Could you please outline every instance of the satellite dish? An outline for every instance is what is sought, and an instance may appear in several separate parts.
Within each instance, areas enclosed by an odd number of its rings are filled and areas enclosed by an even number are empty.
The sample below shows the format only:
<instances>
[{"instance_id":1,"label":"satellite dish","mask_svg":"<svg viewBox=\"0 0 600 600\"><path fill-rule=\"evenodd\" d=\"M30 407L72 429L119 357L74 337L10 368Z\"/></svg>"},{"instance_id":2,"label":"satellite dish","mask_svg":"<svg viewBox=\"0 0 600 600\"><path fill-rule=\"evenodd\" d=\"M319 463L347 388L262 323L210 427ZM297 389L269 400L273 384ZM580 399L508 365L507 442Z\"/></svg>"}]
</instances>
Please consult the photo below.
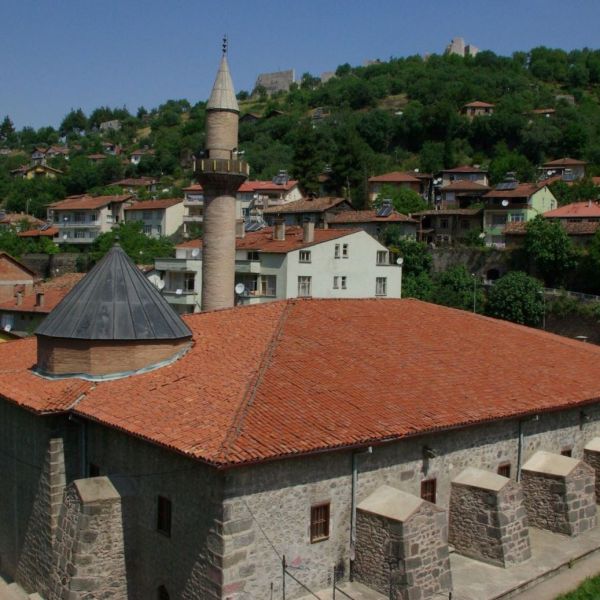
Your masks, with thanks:
<instances>
[{"instance_id":1,"label":"satellite dish","mask_svg":"<svg viewBox=\"0 0 600 600\"><path fill-rule=\"evenodd\" d=\"M192 257L196 258L199 254L199 249L193 249L191 253Z\"/></svg>"},{"instance_id":2,"label":"satellite dish","mask_svg":"<svg viewBox=\"0 0 600 600\"><path fill-rule=\"evenodd\" d=\"M399 257L396 261L396 264L400 266L402 266L404 261L403 257Z\"/></svg>"},{"instance_id":3,"label":"satellite dish","mask_svg":"<svg viewBox=\"0 0 600 600\"><path fill-rule=\"evenodd\" d=\"M245 286L243 283L239 283L235 285L235 293L238 295L242 295L245 291Z\"/></svg>"},{"instance_id":4,"label":"satellite dish","mask_svg":"<svg viewBox=\"0 0 600 600\"><path fill-rule=\"evenodd\" d=\"M179 288L180 289L177 289L175 293L177 294L175 295L181 295L183 294L183 290Z\"/></svg>"},{"instance_id":5,"label":"satellite dish","mask_svg":"<svg viewBox=\"0 0 600 600\"><path fill-rule=\"evenodd\" d=\"M11 331L12 327L12 325L10 324L6 324L4 327L4 331L9 332Z\"/></svg>"},{"instance_id":6,"label":"satellite dish","mask_svg":"<svg viewBox=\"0 0 600 600\"><path fill-rule=\"evenodd\" d=\"M507 207L509 205L509 201L505 199L501 201L501 203L503 207Z\"/></svg>"},{"instance_id":7,"label":"satellite dish","mask_svg":"<svg viewBox=\"0 0 600 600\"><path fill-rule=\"evenodd\" d=\"M62 236L65 241L68 237L69 236L65 233L66 234L62 234L64 235Z\"/></svg>"}]
</instances>

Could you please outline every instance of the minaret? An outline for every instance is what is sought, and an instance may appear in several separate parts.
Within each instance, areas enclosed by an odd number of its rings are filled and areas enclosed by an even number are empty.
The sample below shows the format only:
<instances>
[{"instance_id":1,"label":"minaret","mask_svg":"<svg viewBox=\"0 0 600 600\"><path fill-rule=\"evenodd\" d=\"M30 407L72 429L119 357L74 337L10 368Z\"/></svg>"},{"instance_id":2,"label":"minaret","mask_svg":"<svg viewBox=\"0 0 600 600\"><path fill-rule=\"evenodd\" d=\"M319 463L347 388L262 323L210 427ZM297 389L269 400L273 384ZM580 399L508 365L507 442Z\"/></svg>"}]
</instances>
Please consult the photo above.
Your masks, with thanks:
<instances>
[{"instance_id":1,"label":"minaret","mask_svg":"<svg viewBox=\"0 0 600 600\"><path fill-rule=\"evenodd\" d=\"M235 248L236 230L236 192L248 176L249 170L248 164L237 157L239 109L227 61L227 39L223 38L223 53L219 69L206 109L206 140L204 158L198 161L196 175L204 190L202 269L202 292L201 307L203 311L232 307L234 303Z\"/></svg>"}]
</instances>

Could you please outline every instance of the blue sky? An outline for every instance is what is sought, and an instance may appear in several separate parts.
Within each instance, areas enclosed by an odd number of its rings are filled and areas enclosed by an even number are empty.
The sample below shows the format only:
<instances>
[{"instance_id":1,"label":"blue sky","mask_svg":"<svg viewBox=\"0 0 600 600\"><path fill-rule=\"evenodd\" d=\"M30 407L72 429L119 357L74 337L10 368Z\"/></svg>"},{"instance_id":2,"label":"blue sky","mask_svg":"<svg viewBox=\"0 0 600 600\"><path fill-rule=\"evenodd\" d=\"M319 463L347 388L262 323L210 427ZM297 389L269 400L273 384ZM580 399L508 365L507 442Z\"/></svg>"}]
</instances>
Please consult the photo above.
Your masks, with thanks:
<instances>
[{"instance_id":1,"label":"blue sky","mask_svg":"<svg viewBox=\"0 0 600 600\"><path fill-rule=\"evenodd\" d=\"M251 89L258 73L293 68L298 76L307 71L317 76L346 62L359 66L365 59L441 52L453 36L461 36L478 47L504 55L542 45L567 49L599 46L600 0L306 0L213 0L0 0L0 118L9 113L17 127L57 125L71 108L83 108L86 113L101 105L152 108L170 98L186 98L192 102L207 98L219 63L221 35L227 33L230 40L230 64L236 89Z\"/></svg>"}]
</instances>

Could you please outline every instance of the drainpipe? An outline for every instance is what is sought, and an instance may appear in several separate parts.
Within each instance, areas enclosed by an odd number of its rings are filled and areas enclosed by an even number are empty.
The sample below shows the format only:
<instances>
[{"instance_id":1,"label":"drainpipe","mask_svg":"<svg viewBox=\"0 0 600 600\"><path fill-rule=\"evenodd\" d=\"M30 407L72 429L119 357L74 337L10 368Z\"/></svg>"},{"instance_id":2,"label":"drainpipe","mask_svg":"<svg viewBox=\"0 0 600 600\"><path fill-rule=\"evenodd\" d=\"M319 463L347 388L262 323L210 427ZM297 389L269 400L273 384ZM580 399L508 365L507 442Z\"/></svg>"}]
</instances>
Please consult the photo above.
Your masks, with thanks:
<instances>
[{"instance_id":1,"label":"drainpipe","mask_svg":"<svg viewBox=\"0 0 600 600\"><path fill-rule=\"evenodd\" d=\"M365 450L352 453L352 467L351 490L351 528L350 551L350 581L353 581L353 565L355 558L356 534L356 506L358 475L358 456L366 454L372 454L373 448L369 445Z\"/></svg>"}]
</instances>

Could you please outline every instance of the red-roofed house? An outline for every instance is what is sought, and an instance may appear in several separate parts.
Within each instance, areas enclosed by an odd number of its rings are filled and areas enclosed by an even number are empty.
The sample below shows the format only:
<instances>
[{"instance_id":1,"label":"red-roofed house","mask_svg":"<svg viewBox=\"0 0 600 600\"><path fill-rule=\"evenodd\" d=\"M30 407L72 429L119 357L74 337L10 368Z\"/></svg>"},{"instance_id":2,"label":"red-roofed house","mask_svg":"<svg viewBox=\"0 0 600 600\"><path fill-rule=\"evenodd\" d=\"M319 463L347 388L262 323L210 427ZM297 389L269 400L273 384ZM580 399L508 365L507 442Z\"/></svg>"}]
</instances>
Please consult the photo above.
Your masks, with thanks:
<instances>
[{"instance_id":1,"label":"red-roofed house","mask_svg":"<svg viewBox=\"0 0 600 600\"><path fill-rule=\"evenodd\" d=\"M59 244L91 244L99 234L110 231L113 227L124 219L124 207L132 204L134 200L131 194L92 197L87 195L81 195L69 197L64 200L50 204L48 208L48 220L59 230L55 241Z\"/></svg>"},{"instance_id":2,"label":"red-roofed house","mask_svg":"<svg viewBox=\"0 0 600 600\"><path fill-rule=\"evenodd\" d=\"M172 235L183 225L184 209L183 199L179 198L174 198L170 199L150 200L136 202L124 208L126 221L134 221L143 223L143 230L146 235L155 238Z\"/></svg>"},{"instance_id":3,"label":"red-roofed house","mask_svg":"<svg viewBox=\"0 0 600 600\"><path fill-rule=\"evenodd\" d=\"M16 296L17 293L24 294L32 291L35 282L38 278L32 270L22 263L5 252L0 252L0 302L6 301Z\"/></svg>"},{"instance_id":4,"label":"red-roofed house","mask_svg":"<svg viewBox=\"0 0 600 600\"><path fill-rule=\"evenodd\" d=\"M244 292L239 295L239 303L252 304L297 297L352 298L383 296L400 298L401 286L401 270L397 265L391 264L388 249L362 230L353 229L316 229L312 223L306 223L303 227L278 225L249 233L236 239L236 269L235 282L244 284ZM165 284L162 294L180 312L195 312L200 311L202 255L202 240L191 240L176 247L176 258L155 259L155 267Z\"/></svg>"},{"instance_id":5,"label":"red-roofed house","mask_svg":"<svg viewBox=\"0 0 600 600\"><path fill-rule=\"evenodd\" d=\"M459 208L467 208L474 204L481 202L482 198L490 189L488 186L468 179L464 180L458 179L440 188L441 200L440 208L444 209Z\"/></svg>"},{"instance_id":6,"label":"red-roofed house","mask_svg":"<svg viewBox=\"0 0 600 600\"><path fill-rule=\"evenodd\" d=\"M401 189L409 189L417 193L422 194L424 184L422 180L416 176L418 173L408 172L392 172L368 178L368 198L371 205L374 203L384 187L389 187Z\"/></svg>"},{"instance_id":7,"label":"red-roofed house","mask_svg":"<svg viewBox=\"0 0 600 600\"><path fill-rule=\"evenodd\" d=\"M332 216L344 211L353 209L351 202L347 198L329 197L318 197L309 196L283 205L270 207L263 210L263 216L268 225L273 225L276 219L280 218L284 219L286 225L301 225L307 220L315 223L318 228L326 228L328 221Z\"/></svg>"},{"instance_id":8,"label":"red-roofed house","mask_svg":"<svg viewBox=\"0 0 600 600\"><path fill-rule=\"evenodd\" d=\"M401 235L412 239L416 238L417 233L418 221L411 217L400 213L394 210L387 211L369 210L362 210L358 211L344 211L330 217L328 221L328 226L333 229L340 228L359 228L365 231L375 238L379 239L386 229L390 226L396 227Z\"/></svg>"},{"instance_id":9,"label":"red-roofed house","mask_svg":"<svg viewBox=\"0 0 600 600\"><path fill-rule=\"evenodd\" d=\"M474 101L463 105L461 110L461 114L465 115L470 121L474 118L482 116L491 116L494 112L495 105L490 103L479 101Z\"/></svg>"},{"instance_id":10,"label":"red-roofed house","mask_svg":"<svg viewBox=\"0 0 600 600\"><path fill-rule=\"evenodd\" d=\"M128 193L136 195L141 192L151 193L156 192L158 181L156 178L142 176L144 177L132 178L127 178L114 182L112 185L118 186Z\"/></svg>"},{"instance_id":11,"label":"red-roofed house","mask_svg":"<svg viewBox=\"0 0 600 600\"><path fill-rule=\"evenodd\" d=\"M580 160L567 157L551 161L545 163L539 168L541 172L541 178L546 179L558 176L564 181L569 182L579 180L584 178L586 174L586 170L587 162Z\"/></svg>"},{"instance_id":12,"label":"red-roofed house","mask_svg":"<svg viewBox=\"0 0 600 600\"><path fill-rule=\"evenodd\" d=\"M442 171L442 188L458 181L465 182L473 182L487 187L489 184L487 171L483 170L478 166L472 166L464 165L450 169L446 169Z\"/></svg>"}]
</instances>

